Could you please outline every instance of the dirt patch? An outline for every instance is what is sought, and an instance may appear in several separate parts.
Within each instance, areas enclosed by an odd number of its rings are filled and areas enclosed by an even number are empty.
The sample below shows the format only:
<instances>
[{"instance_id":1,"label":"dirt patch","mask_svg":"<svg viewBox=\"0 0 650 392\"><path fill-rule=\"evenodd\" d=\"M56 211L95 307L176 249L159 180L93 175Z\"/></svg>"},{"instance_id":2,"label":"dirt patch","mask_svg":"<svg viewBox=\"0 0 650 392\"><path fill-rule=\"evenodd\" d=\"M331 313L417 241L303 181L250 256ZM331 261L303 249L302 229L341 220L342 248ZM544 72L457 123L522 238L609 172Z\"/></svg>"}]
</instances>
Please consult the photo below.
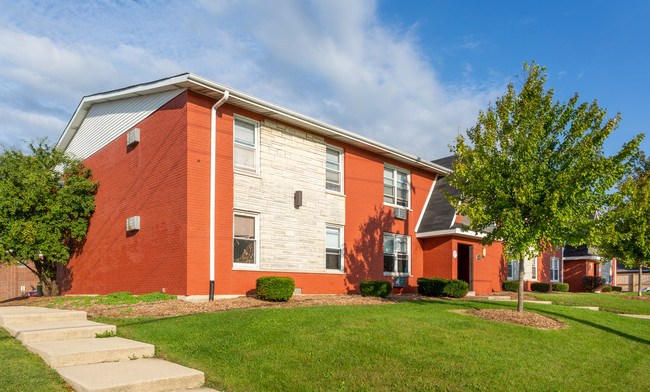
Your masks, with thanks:
<instances>
[{"instance_id":1,"label":"dirt patch","mask_svg":"<svg viewBox=\"0 0 650 392\"><path fill-rule=\"evenodd\" d=\"M552 318L535 313L529 312L521 312L509 309L479 309L477 310L459 310L458 312L474 315L489 320L510 323L548 330L554 330L567 327L567 325Z\"/></svg>"},{"instance_id":2,"label":"dirt patch","mask_svg":"<svg viewBox=\"0 0 650 392\"><path fill-rule=\"evenodd\" d=\"M650 296L646 295L640 297L637 295L635 296L623 296L623 298L630 299L646 301L650 301Z\"/></svg>"}]
</instances>

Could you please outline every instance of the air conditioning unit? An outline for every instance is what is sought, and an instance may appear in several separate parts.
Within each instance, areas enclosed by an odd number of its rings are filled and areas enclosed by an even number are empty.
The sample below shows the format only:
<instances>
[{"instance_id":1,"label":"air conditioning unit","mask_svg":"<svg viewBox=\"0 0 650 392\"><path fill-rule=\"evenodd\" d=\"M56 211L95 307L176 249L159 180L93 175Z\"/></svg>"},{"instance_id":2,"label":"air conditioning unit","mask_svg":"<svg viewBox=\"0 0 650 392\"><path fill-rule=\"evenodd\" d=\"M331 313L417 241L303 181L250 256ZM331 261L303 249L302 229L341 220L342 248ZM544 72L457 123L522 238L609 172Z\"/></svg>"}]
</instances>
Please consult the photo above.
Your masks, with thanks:
<instances>
[{"instance_id":1,"label":"air conditioning unit","mask_svg":"<svg viewBox=\"0 0 650 392\"><path fill-rule=\"evenodd\" d=\"M393 277L393 287L400 288L402 288L406 286L406 277Z\"/></svg>"},{"instance_id":2,"label":"air conditioning unit","mask_svg":"<svg viewBox=\"0 0 650 392\"><path fill-rule=\"evenodd\" d=\"M135 145L140 142L140 129L138 128L134 128L134 129L128 132L127 135L127 146L131 146Z\"/></svg>"},{"instance_id":3,"label":"air conditioning unit","mask_svg":"<svg viewBox=\"0 0 650 392\"><path fill-rule=\"evenodd\" d=\"M407 212L406 208L394 207L393 211L394 213L394 218L396 219L405 220L407 217Z\"/></svg>"},{"instance_id":4,"label":"air conditioning unit","mask_svg":"<svg viewBox=\"0 0 650 392\"><path fill-rule=\"evenodd\" d=\"M140 216L133 216L126 219L126 230L127 232L131 231L135 231L140 229Z\"/></svg>"}]
</instances>

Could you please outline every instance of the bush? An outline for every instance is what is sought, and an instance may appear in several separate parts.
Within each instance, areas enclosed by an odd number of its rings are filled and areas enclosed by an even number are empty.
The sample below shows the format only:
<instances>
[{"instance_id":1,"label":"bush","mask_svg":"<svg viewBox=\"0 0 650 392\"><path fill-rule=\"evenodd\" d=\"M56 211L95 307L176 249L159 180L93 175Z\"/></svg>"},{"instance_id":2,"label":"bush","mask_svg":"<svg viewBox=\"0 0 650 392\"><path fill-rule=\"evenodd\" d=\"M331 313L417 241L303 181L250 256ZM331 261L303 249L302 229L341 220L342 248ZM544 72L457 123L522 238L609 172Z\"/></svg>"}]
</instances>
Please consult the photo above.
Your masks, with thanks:
<instances>
[{"instance_id":1,"label":"bush","mask_svg":"<svg viewBox=\"0 0 650 392\"><path fill-rule=\"evenodd\" d=\"M622 287L620 286L612 286L612 291L616 292L620 292L622 291Z\"/></svg>"},{"instance_id":2,"label":"bush","mask_svg":"<svg viewBox=\"0 0 650 392\"><path fill-rule=\"evenodd\" d=\"M549 292L551 288L551 287L550 283L536 282L535 283L531 283L531 289L532 291L541 292Z\"/></svg>"},{"instance_id":3,"label":"bush","mask_svg":"<svg viewBox=\"0 0 650 392\"><path fill-rule=\"evenodd\" d=\"M552 289L553 291L562 292L568 292L569 290L569 284L567 283L553 283L552 285Z\"/></svg>"},{"instance_id":4,"label":"bush","mask_svg":"<svg viewBox=\"0 0 650 392\"><path fill-rule=\"evenodd\" d=\"M425 296L443 296L443 291L448 281L447 279L434 277L432 278L417 278L418 290L418 294Z\"/></svg>"},{"instance_id":5,"label":"bush","mask_svg":"<svg viewBox=\"0 0 650 392\"><path fill-rule=\"evenodd\" d=\"M443 294L449 297L457 298L461 298L465 296L469 290L469 286L467 282L461 280L455 279L451 279L453 280L448 280L446 284L443 289Z\"/></svg>"},{"instance_id":6,"label":"bush","mask_svg":"<svg viewBox=\"0 0 650 392\"><path fill-rule=\"evenodd\" d=\"M601 292L612 292L612 287L610 286L604 286L606 287L602 287Z\"/></svg>"},{"instance_id":7,"label":"bush","mask_svg":"<svg viewBox=\"0 0 650 392\"><path fill-rule=\"evenodd\" d=\"M506 281L502 282L502 289L505 291L517 292L519 287L519 282L517 281Z\"/></svg>"},{"instance_id":8,"label":"bush","mask_svg":"<svg viewBox=\"0 0 650 392\"><path fill-rule=\"evenodd\" d=\"M602 286L602 281L601 277L595 276L583 276L582 280L583 286L584 287L586 292L593 292L598 289Z\"/></svg>"},{"instance_id":9,"label":"bush","mask_svg":"<svg viewBox=\"0 0 650 392\"><path fill-rule=\"evenodd\" d=\"M362 281L360 285L360 289L362 296L375 297L379 297L386 298L390 294L392 290L392 286L390 282L386 281Z\"/></svg>"},{"instance_id":10,"label":"bush","mask_svg":"<svg viewBox=\"0 0 650 392\"><path fill-rule=\"evenodd\" d=\"M295 283L293 278L288 277L270 276L261 277L256 280L256 292L257 298L270 301L288 301L292 296L295 289Z\"/></svg>"}]
</instances>

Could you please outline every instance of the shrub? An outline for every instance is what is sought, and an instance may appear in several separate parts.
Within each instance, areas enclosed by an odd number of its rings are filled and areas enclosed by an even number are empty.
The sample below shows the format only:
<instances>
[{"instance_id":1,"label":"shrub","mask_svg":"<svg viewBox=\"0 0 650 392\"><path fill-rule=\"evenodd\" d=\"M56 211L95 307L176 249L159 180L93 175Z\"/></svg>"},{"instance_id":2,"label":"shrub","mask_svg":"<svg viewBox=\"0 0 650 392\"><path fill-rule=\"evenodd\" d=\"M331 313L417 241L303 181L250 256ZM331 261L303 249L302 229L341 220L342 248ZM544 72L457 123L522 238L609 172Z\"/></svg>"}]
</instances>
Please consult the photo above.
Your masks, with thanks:
<instances>
[{"instance_id":1,"label":"shrub","mask_svg":"<svg viewBox=\"0 0 650 392\"><path fill-rule=\"evenodd\" d=\"M295 289L295 283L293 278L288 277L270 276L261 277L256 280L256 292L257 298L270 301L288 301L292 296Z\"/></svg>"},{"instance_id":2,"label":"shrub","mask_svg":"<svg viewBox=\"0 0 650 392\"><path fill-rule=\"evenodd\" d=\"M602 287L601 291L604 292L610 292L612 291L612 287L610 286L604 286L606 287Z\"/></svg>"},{"instance_id":3,"label":"shrub","mask_svg":"<svg viewBox=\"0 0 650 392\"><path fill-rule=\"evenodd\" d=\"M562 292L568 292L569 290L569 284L567 283L553 283L552 285L552 289L553 291Z\"/></svg>"},{"instance_id":4,"label":"shrub","mask_svg":"<svg viewBox=\"0 0 650 392\"><path fill-rule=\"evenodd\" d=\"M502 289L505 291L517 292L519 287L519 282L517 281L506 281L502 282Z\"/></svg>"},{"instance_id":5,"label":"shrub","mask_svg":"<svg viewBox=\"0 0 650 392\"><path fill-rule=\"evenodd\" d=\"M432 278L417 278L418 290L418 294L426 296L442 296L444 288L448 281L447 279L434 277Z\"/></svg>"},{"instance_id":6,"label":"shrub","mask_svg":"<svg viewBox=\"0 0 650 392\"><path fill-rule=\"evenodd\" d=\"M453 280L448 280L443 289L443 294L449 297L457 298L461 298L465 296L469 290L469 286L467 282L461 280L455 279L451 279Z\"/></svg>"},{"instance_id":7,"label":"shrub","mask_svg":"<svg viewBox=\"0 0 650 392\"><path fill-rule=\"evenodd\" d=\"M531 289L532 291L541 292L549 292L551 288L551 287L550 283L536 282L535 283L531 283Z\"/></svg>"},{"instance_id":8,"label":"shrub","mask_svg":"<svg viewBox=\"0 0 650 392\"><path fill-rule=\"evenodd\" d=\"M380 297L385 298L390 294L392 290L392 286L390 282L386 281L362 281L360 285L360 289L362 296L376 297Z\"/></svg>"},{"instance_id":9,"label":"shrub","mask_svg":"<svg viewBox=\"0 0 650 392\"><path fill-rule=\"evenodd\" d=\"M601 277L595 276L583 276L582 280L583 286L584 287L586 292L593 292L598 289L602 286L602 281Z\"/></svg>"},{"instance_id":10,"label":"shrub","mask_svg":"<svg viewBox=\"0 0 650 392\"><path fill-rule=\"evenodd\" d=\"M616 292L620 292L622 291L622 287L620 286L612 286L612 291Z\"/></svg>"}]
</instances>

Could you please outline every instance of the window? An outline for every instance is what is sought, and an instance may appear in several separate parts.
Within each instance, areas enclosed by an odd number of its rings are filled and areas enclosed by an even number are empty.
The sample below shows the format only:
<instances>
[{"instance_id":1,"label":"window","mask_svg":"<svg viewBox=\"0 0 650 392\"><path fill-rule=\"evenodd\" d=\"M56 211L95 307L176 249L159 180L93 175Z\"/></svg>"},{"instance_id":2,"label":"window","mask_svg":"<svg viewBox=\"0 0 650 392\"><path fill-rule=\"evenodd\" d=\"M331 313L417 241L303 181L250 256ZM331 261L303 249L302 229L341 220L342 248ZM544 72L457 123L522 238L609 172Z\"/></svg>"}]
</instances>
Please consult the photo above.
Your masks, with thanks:
<instances>
[{"instance_id":1,"label":"window","mask_svg":"<svg viewBox=\"0 0 650 392\"><path fill-rule=\"evenodd\" d=\"M258 123L250 120L239 117L235 117L234 124L234 164L235 168L257 173L257 167L259 143Z\"/></svg>"},{"instance_id":2,"label":"window","mask_svg":"<svg viewBox=\"0 0 650 392\"><path fill-rule=\"evenodd\" d=\"M338 192L342 192L342 155L343 157L342 150L332 147L328 146L326 149L326 189L331 191Z\"/></svg>"},{"instance_id":3,"label":"window","mask_svg":"<svg viewBox=\"0 0 650 392\"><path fill-rule=\"evenodd\" d=\"M257 263L257 225L257 215L239 213L235 213L234 218L234 228L233 263L242 266L255 266Z\"/></svg>"},{"instance_id":4,"label":"window","mask_svg":"<svg viewBox=\"0 0 650 392\"><path fill-rule=\"evenodd\" d=\"M511 260L511 261L507 263L507 279L510 280L519 280L519 260Z\"/></svg>"},{"instance_id":5,"label":"window","mask_svg":"<svg viewBox=\"0 0 650 392\"><path fill-rule=\"evenodd\" d=\"M384 274L409 274L410 250L410 238L409 236L390 233L384 233Z\"/></svg>"},{"instance_id":6,"label":"window","mask_svg":"<svg viewBox=\"0 0 650 392\"><path fill-rule=\"evenodd\" d=\"M398 206L409 207L409 202L410 187L409 184L409 173L400 169L386 165L384 167L384 203Z\"/></svg>"},{"instance_id":7,"label":"window","mask_svg":"<svg viewBox=\"0 0 650 392\"><path fill-rule=\"evenodd\" d=\"M560 280L560 267L559 258L555 257L551 257L550 272L550 278L551 282L559 282Z\"/></svg>"},{"instance_id":8,"label":"window","mask_svg":"<svg viewBox=\"0 0 650 392\"><path fill-rule=\"evenodd\" d=\"M537 258L536 258L532 260L532 267L531 276L531 280L537 280Z\"/></svg>"},{"instance_id":9,"label":"window","mask_svg":"<svg viewBox=\"0 0 650 392\"><path fill-rule=\"evenodd\" d=\"M331 270L342 270L342 258L343 254L342 249L342 229L338 227L327 226L326 231L326 269Z\"/></svg>"}]
</instances>

